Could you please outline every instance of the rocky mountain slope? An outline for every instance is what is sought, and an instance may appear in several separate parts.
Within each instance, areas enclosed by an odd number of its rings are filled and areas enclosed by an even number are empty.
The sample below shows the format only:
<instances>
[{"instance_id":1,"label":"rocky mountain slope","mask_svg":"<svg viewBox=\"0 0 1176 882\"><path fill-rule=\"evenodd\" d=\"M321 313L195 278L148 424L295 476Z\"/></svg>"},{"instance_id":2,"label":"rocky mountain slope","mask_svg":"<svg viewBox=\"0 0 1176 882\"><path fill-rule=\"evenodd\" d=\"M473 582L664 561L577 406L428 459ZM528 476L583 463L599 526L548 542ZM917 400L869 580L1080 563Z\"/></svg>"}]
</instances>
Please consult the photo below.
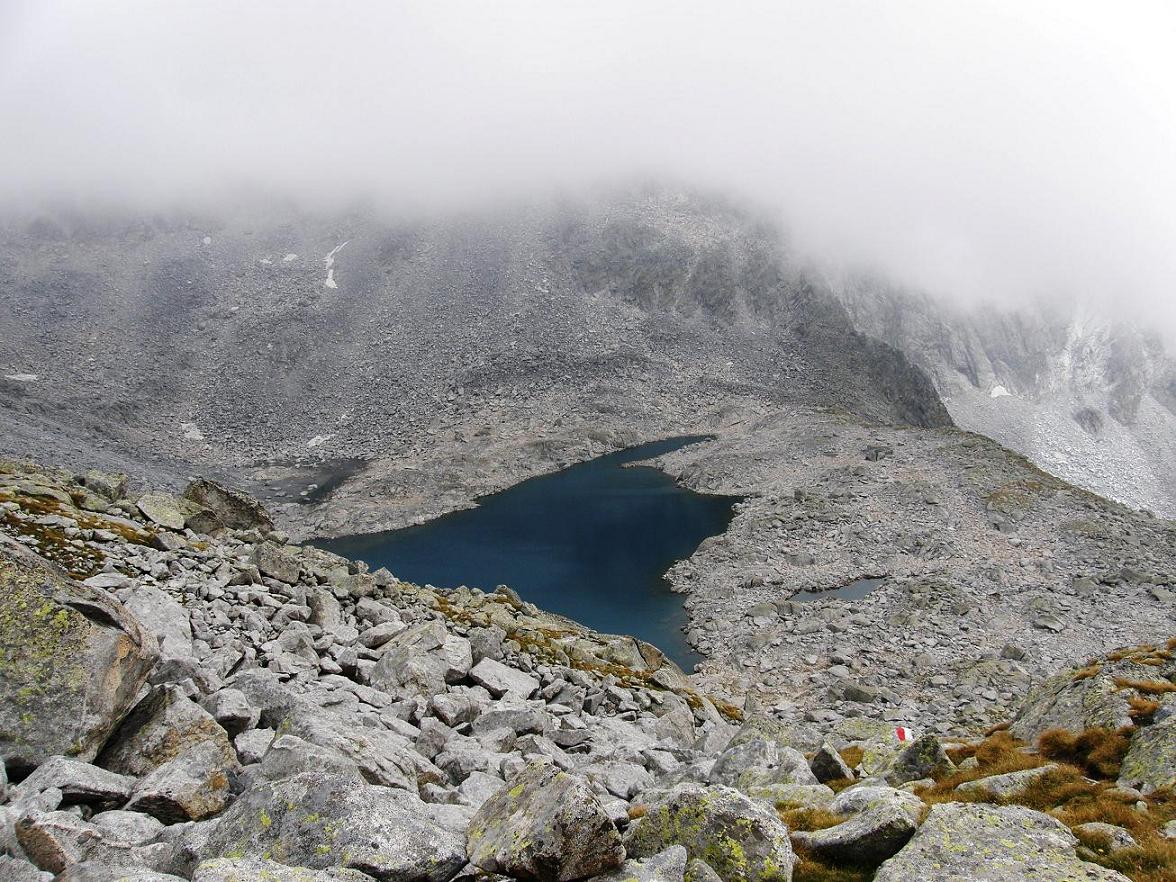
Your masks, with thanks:
<instances>
[{"instance_id":1,"label":"rocky mountain slope","mask_svg":"<svg viewBox=\"0 0 1176 882\"><path fill-rule=\"evenodd\" d=\"M1026 455L1043 468L1099 494L1170 517L1176 514L1176 365L1159 336L1129 322L1075 307L1009 310L994 308L962 310L861 277L833 285L859 330L899 348L931 378L957 425L988 435Z\"/></svg>"},{"instance_id":2,"label":"rocky mountain slope","mask_svg":"<svg viewBox=\"0 0 1176 882\"><path fill-rule=\"evenodd\" d=\"M856 333L830 292L754 217L715 200L663 191L624 192L557 203L524 205L485 214L393 222L368 212L330 218L286 209L242 209L224 216L103 219L68 214L4 220L0 233L0 401L0 451L128 472L178 487L190 472L227 476L294 520L299 501L317 498L343 480L364 500L417 500L417 509L383 514L351 504L316 513L299 531L307 534L351 532L428 516L534 473L632 442L691 432L734 399L769 404L788 402L835 406L888 422L943 426L950 420L926 378L893 349Z\"/></svg>"},{"instance_id":3,"label":"rocky mountain slope","mask_svg":"<svg viewBox=\"0 0 1176 882\"><path fill-rule=\"evenodd\" d=\"M423 589L311 547L286 545L266 513L241 494L201 481L180 498L156 491L129 493L124 479L6 464L0 477L0 742L7 775L0 779L0 876L14 880L443 882L487 876L553 882L581 879L750 882L826 879L1089 880L1160 882L1176 867L1176 716L1176 668L1170 643L1129 648L1056 675L1029 694L1007 730L979 738L881 721L869 711L815 724L793 724L713 699L703 678L686 676L652 647L629 638L603 635L538 610L509 593Z\"/></svg>"}]
</instances>

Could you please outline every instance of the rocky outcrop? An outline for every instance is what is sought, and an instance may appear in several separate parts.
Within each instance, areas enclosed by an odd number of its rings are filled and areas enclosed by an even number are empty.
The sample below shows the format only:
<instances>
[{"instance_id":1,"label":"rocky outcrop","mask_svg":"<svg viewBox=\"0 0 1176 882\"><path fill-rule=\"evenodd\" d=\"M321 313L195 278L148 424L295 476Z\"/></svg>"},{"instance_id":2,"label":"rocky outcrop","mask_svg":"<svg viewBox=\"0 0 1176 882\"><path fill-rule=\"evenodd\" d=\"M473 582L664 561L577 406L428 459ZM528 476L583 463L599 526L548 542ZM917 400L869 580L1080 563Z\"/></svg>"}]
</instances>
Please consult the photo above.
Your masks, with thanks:
<instances>
[{"instance_id":1,"label":"rocky outcrop","mask_svg":"<svg viewBox=\"0 0 1176 882\"><path fill-rule=\"evenodd\" d=\"M227 528L245 530L255 529L262 533L270 533L274 528L274 523L268 511L253 497L242 491L225 486L208 478L198 478L188 483L183 493L183 498L212 513L219 525Z\"/></svg>"},{"instance_id":2,"label":"rocky outcrop","mask_svg":"<svg viewBox=\"0 0 1176 882\"><path fill-rule=\"evenodd\" d=\"M1123 874L1080 860L1074 851L1079 841L1063 824L1046 814L1019 807L1001 807L958 803L932 806L927 819L906 848L881 865L874 882L908 882L915 879L934 879L938 882L1033 882L1044 879L1078 879L1102 882L1130 882Z\"/></svg>"},{"instance_id":3,"label":"rocky outcrop","mask_svg":"<svg viewBox=\"0 0 1176 882\"><path fill-rule=\"evenodd\" d=\"M120 604L106 592L79 585L53 566L0 535L0 751L9 767L33 768L55 753L91 760L136 697L158 657L158 644Z\"/></svg>"}]
</instances>

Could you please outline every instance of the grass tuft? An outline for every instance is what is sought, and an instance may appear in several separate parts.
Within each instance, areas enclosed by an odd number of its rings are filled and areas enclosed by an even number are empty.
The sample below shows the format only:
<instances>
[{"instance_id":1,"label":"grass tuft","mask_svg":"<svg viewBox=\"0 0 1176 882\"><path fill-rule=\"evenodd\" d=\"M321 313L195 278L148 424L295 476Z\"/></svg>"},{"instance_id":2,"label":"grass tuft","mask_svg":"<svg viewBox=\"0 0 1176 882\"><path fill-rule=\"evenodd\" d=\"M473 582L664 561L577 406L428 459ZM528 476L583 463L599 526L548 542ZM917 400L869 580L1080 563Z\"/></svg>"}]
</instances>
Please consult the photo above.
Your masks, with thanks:
<instances>
[{"instance_id":1,"label":"grass tuft","mask_svg":"<svg viewBox=\"0 0 1176 882\"><path fill-rule=\"evenodd\" d=\"M1041 735L1038 742L1038 748L1041 755L1051 760L1072 765L1097 778L1110 779L1118 777L1120 767L1129 747L1131 727L1116 731L1095 726L1079 734L1060 729L1051 729Z\"/></svg>"},{"instance_id":2,"label":"grass tuft","mask_svg":"<svg viewBox=\"0 0 1176 882\"><path fill-rule=\"evenodd\" d=\"M790 809L778 810L778 816L788 826L789 830L800 831L812 831L824 829L835 826L847 820L845 816L836 814L825 809L809 807Z\"/></svg>"}]
</instances>

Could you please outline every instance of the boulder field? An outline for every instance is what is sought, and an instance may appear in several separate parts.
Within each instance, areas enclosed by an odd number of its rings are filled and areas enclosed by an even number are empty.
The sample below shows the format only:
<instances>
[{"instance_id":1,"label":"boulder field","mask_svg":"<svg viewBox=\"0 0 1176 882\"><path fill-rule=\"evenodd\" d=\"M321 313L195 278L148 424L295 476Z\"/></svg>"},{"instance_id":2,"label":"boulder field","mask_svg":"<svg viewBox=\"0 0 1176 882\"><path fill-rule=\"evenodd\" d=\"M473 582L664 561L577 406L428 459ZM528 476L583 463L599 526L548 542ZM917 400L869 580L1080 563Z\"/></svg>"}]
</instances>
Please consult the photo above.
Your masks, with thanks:
<instances>
[{"instance_id":1,"label":"boulder field","mask_svg":"<svg viewBox=\"0 0 1176 882\"><path fill-rule=\"evenodd\" d=\"M413 585L311 546L292 545L252 499L204 479L180 497L154 491L131 497L118 477L5 464L0 470L0 833L0 880L259 882L449 882L460 879L775 882L815 880L1170 880L1176 848L1176 641L1128 647L1035 683L1006 724L984 733L850 715L828 723L787 720L719 700L650 645L625 636L600 634L529 605L505 587L491 593Z\"/></svg>"}]
</instances>

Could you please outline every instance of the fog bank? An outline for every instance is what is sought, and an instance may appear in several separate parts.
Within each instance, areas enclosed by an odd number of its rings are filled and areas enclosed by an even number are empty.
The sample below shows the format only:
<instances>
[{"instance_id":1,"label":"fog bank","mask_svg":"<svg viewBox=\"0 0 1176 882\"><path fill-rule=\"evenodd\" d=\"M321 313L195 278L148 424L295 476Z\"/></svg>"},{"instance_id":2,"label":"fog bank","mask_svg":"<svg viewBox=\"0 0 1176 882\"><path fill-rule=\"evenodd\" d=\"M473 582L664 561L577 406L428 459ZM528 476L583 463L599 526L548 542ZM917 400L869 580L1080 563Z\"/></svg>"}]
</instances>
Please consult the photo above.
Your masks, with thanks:
<instances>
[{"instance_id":1,"label":"fog bank","mask_svg":"<svg viewBox=\"0 0 1176 882\"><path fill-rule=\"evenodd\" d=\"M801 249L837 261L868 263L903 282L966 302L1082 297L1176 330L1176 10L1168 3L1014 2L951 5L940 2L658 3L265 3L9 2L0 3L0 202L9 207L55 202L148 209L211 202L244 192L279 194L326 207L364 198L390 211L427 206L448 209L634 175L663 176L733 192L778 214Z\"/></svg>"}]
</instances>

